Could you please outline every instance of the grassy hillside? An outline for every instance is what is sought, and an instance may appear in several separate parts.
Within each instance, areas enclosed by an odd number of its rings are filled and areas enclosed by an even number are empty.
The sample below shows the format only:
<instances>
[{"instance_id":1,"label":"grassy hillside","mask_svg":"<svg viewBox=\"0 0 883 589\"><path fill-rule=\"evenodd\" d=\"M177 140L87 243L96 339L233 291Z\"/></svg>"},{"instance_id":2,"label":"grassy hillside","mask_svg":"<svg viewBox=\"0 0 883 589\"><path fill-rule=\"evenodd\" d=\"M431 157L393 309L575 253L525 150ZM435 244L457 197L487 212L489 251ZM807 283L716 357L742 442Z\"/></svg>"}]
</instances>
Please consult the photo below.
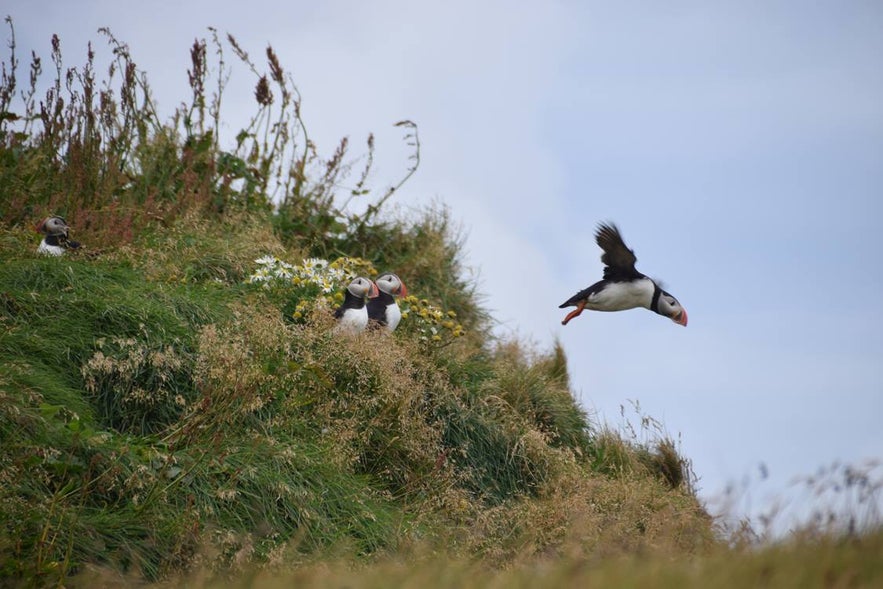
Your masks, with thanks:
<instances>
[{"instance_id":1,"label":"grassy hillside","mask_svg":"<svg viewBox=\"0 0 883 589\"><path fill-rule=\"evenodd\" d=\"M626 562L646 556L663 568L670 559L718 558L725 546L695 495L691 471L672 441L662 436L643 444L592 422L572 398L563 349L542 351L490 337L490 321L473 286L463 279L460 243L445 210L431 209L404 218L386 211L402 185L378 191L368 185L373 140L354 158L345 139L330 157L322 158L308 138L298 91L269 47L265 67L254 64L233 38L195 43L190 57L191 100L167 121L156 115L145 78L122 45L106 32L114 61L107 73L96 72L92 54L68 75L57 38L49 46L54 79L41 80L44 64L35 59L25 86L12 41L0 82L0 517L0 575L5 583L35 585L180 579L185 574L206 581L271 574L286 585L293 575L339 575L350 586L380 586L390 576L407 585L433 578L452 561L449 586L467 579L503 583L531 562L530 575L596 575L593 563ZM396 333L334 334L332 313L349 275L389 271L402 275L412 295L402 302L405 318ZM226 146L218 135L223 84L209 78L207 56L231 57L256 73L254 120ZM85 247L60 258L39 257L33 224L50 213L64 215ZM404 183L420 162L417 126L407 120L398 124L414 156L402 166ZM353 578L347 571L371 565L370 574ZM424 562L417 572L394 562Z\"/></svg>"},{"instance_id":2,"label":"grassy hillside","mask_svg":"<svg viewBox=\"0 0 883 589\"><path fill-rule=\"evenodd\" d=\"M34 236L25 229L4 229L0 280L2 331L0 338L0 431L3 463L0 507L5 524L0 544L4 571L18 578L66 578L86 563L122 569L156 579L210 557L213 569L255 562L295 562L341 548L365 556L417 541L437 542L459 555L479 555L499 563L554 549L565 539L574 513L597 520L599 528L585 542L594 551L610 540L626 549L660 541L692 550L711 542L710 523L682 479L678 455L629 445L612 433L596 432L568 391L563 353L528 354L516 345L482 341L480 326L438 327L439 341L427 336L414 310L394 337L374 331L350 338L335 336L329 310L318 304L304 320L293 319L297 290L246 283L243 272L264 249L285 253L267 222L245 221L206 229L201 217L184 219L150 237L156 242L86 257L41 258L34 254Z\"/></svg>"}]
</instances>

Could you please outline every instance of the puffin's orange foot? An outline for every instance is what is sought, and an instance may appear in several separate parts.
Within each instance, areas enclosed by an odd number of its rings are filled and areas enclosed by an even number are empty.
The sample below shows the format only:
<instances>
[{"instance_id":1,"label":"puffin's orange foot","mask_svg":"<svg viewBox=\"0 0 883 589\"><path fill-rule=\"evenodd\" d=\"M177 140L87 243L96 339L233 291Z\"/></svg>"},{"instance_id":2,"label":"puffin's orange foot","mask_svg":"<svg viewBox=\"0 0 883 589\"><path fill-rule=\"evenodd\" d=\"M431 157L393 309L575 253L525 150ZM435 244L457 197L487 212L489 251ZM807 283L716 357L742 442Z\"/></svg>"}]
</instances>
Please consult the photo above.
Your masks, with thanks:
<instances>
[{"instance_id":1,"label":"puffin's orange foot","mask_svg":"<svg viewBox=\"0 0 883 589\"><path fill-rule=\"evenodd\" d=\"M577 308L569 313L562 322L562 325L566 325L570 320L581 314L585 307L585 301L581 301L583 302L578 303Z\"/></svg>"}]
</instances>

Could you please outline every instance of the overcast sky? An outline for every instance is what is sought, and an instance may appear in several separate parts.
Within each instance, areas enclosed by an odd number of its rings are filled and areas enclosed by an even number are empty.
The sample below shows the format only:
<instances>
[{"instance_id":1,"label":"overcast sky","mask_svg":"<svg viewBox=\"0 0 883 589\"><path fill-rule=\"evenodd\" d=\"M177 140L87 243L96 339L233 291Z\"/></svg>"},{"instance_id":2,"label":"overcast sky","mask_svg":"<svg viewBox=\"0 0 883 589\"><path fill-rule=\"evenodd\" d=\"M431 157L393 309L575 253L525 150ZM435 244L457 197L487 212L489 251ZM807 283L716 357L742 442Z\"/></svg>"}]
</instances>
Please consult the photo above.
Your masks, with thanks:
<instances>
[{"instance_id":1,"label":"overcast sky","mask_svg":"<svg viewBox=\"0 0 883 589\"><path fill-rule=\"evenodd\" d=\"M404 171L408 154L393 123L406 117L418 123L423 150L419 172L395 198L405 208L443 201L467 236L467 259L503 333L515 333L546 348L559 337L569 357L574 389L584 406L603 421L621 425L620 408L638 400L642 411L660 420L694 462L703 498L713 500L730 484L757 480L763 463L770 473L737 507L748 512L767 508L771 497L793 496L792 479L838 460L853 463L883 458L883 16L880 1L824 2L474 2L290 2L31 0L5 6L14 19L23 64L32 48L48 62L50 34L59 33L67 65L81 65L89 38L102 53L107 47L95 30L108 25L146 71L161 107L169 112L188 96L189 47L212 26L234 35L256 60L271 43L303 94L303 116L312 136L327 156L343 135L360 145L370 131L377 135L376 187L394 182ZM600 278L602 267L592 231L599 220L615 221L638 256L638 269L660 279L690 312L687 329L642 309L612 314L586 313L563 328L558 304ZM241 67L234 69L225 115L231 138L252 108L253 77Z\"/></svg>"}]
</instances>

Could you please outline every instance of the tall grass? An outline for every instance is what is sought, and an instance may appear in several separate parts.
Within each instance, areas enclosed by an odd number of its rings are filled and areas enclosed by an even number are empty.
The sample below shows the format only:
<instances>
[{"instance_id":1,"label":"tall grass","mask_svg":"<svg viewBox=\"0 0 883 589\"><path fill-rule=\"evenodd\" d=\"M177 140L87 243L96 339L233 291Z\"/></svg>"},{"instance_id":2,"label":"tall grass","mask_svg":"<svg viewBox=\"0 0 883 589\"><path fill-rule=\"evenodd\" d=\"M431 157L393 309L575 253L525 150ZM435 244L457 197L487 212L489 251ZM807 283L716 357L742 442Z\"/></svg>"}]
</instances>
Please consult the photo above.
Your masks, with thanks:
<instances>
[{"instance_id":1,"label":"tall grass","mask_svg":"<svg viewBox=\"0 0 883 589\"><path fill-rule=\"evenodd\" d=\"M328 159L319 156L303 122L300 92L269 45L262 69L232 35L222 36L210 28L210 38L194 41L187 70L191 95L166 121L156 109L145 72L141 71L126 45L105 28L98 31L112 53L105 72L96 71L96 50L90 42L82 67L64 66L60 38L51 37L49 65L33 50L26 83L22 83L12 20L6 17L9 31L8 57L3 61L0 83L0 183L4 187L5 199L0 218L6 225L25 224L44 214L59 214L80 231L88 231L93 249L130 242L153 222L168 226L171 221L191 211L216 219L237 212L275 212L271 219L280 236L287 242L323 255L359 240L380 214L384 205L416 170L420 159L416 124L408 120L396 123L412 151L400 181L394 186L377 192L366 184L373 160L373 138L367 138L365 165L350 182L354 169L346 137ZM256 113L228 147L221 143L220 125L230 54L255 76ZM347 210L354 198L368 203L363 214Z\"/></svg>"}]
</instances>

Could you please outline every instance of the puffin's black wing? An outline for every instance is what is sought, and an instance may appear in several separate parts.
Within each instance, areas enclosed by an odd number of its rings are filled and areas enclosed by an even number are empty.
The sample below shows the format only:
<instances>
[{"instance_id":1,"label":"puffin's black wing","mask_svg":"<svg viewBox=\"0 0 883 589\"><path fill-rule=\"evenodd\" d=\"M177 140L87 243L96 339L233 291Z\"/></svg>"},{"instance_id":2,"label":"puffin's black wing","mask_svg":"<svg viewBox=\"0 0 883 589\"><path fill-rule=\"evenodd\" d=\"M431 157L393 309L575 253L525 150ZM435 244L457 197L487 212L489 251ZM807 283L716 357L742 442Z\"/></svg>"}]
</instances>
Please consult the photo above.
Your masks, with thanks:
<instances>
[{"instance_id":1,"label":"puffin's black wing","mask_svg":"<svg viewBox=\"0 0 883 589\"><path fill-rule=\"evenodd\" d=\"M643 277L644 276L635 269L636 257L633 251L627 247L617 227L613 224L601 223L596 232L596 242L604 252L601 259L605 266L603 276L605 280L620 281L625 281Z\"/></svg>"},{"instance_id":2,"label":"puffin's black wing","mask_svg":"<svg viewBox=\"0 0 883 589\"><path fill-rule=\"evenodd\" d=\"M603 290L606 285L605 281L600 281L590 286L581 290L559 306L559 308L565 308L569 306L575 306L587 299L592 295Z\"/></svg>"},{"instance_id":3,"label":"puffin's black wing","mask_svg":"<svg viewBox=\"0 0 883 589\"><path fill-rule=\"evenodd\" d=\"M384 326L387 325L386 310L387 305L395 302L393 296L380 290L377 297L370 299L367 304L368 314L370 319Z\"/></svg>"},{"instance_id":4,"label":"puffin's black wing","mask_svg":"<svg viewBox=\"0 0 883 589\"><path fill-rule=\"evenodd\" d=\"M354 307L353 302L354 296L346 290L344 301L334 312L334 317L338 319L342 318L346 310Z\"/></svg>"}]
</instances>

